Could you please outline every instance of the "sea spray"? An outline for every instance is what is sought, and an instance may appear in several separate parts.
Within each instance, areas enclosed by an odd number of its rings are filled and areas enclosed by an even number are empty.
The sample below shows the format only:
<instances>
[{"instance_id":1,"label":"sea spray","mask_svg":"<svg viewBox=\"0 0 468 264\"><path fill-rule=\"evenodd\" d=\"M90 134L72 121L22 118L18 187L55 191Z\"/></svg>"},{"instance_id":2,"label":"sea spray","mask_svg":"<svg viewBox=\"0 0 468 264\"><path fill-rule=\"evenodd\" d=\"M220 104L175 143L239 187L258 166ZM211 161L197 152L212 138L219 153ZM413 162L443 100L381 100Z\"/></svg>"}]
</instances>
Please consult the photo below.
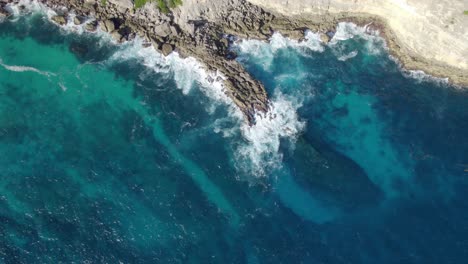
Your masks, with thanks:
<instances>
[{"instance_id":1,"label":"sea spray","mask_svg":"<svg viewBox=\"0 0 468 264\"><path fill-rule=\"evenodd\" d=\"M249 54L250 58L262 61L265 70L269 69L273 62L274 54L281 50L288 48L297 49L302 51L323 52L324 48L323 43L321 42L319 34L307 31L304 36L304 40L296 40L285 37L276 31L268 41L268 42L252 39L243 39L234 44L234 48L242 54ZM241 57L241 61L246 58Z\"/></svg>"},{"instance_id":2,"label":"sea spray","mask_svg":"<svg viewBox=\"0 0 468 264\"><path fill-rule=\"evenodd\" d=\"M350 39L357 38L363 39L366 42L362 43L365 45L367 53L374 55L381 54L383 50L387 50L388 49L386 45L385 40L380 36L380 32L377 30L373 30L369 27L370 24L363 26L359 26L353 23L349 22L340 22L337 27L334 35L328 45L330 47L335 49L336 45Z\"/></svg>"},{"instance_id":3,"label":"sea spray","mask_svg":"<svg viewBox=\"0 0 468 264\"><path fill-rule=\"evenodd\" d=\"M257 177L265 176L274 169L278 169L281 167L282 155L280 151L280 143L283 138L294 144L298 136L305 127L305 123L299 120L297 113L297 109L301 106L301 102L294 102L295 100L279 93L273 97L270 109L268 113L258 113L256 116L256 124L250 126L244 123L241 127L242 134L248 142L246 144L240 145L236 154L239 168L251 175Z\"/></svg>"},{"instance_id":4,"label":"sea spray","mask_svg":"<svg viewBox=\"0 0 468 264\"><path fill-rule=\"evenodd\" d=\"M256 113L256 124L251 126L244 121L241 113L225 93L223 81L225 77L217 72L209 72L198 62L193 58L182 58L175 52L165 58L152 47L142 48L140 38L123 45L121 49L113 55L110 61L116 61L127 60L136 58L140 60L142 64L158 73L172 73L178 88L187 96L194 87L200 88L204 95L211 99L211 103L207 107L207 113L213 113L215 108L220 106L229 108L229 121L218 117L212 129L218 133L222 133L224 137L231 138L235 149L236 168L254 178L267 176L266 172L279 167L282 155L279 150L281 139L286 139L293 143L304 126L304 122L298 120L297 110L302 104L296 100L279 94L271 98L269 113ZM235 140L240 134L245 139L240 142Z\"/></svg>"}]
</instances>

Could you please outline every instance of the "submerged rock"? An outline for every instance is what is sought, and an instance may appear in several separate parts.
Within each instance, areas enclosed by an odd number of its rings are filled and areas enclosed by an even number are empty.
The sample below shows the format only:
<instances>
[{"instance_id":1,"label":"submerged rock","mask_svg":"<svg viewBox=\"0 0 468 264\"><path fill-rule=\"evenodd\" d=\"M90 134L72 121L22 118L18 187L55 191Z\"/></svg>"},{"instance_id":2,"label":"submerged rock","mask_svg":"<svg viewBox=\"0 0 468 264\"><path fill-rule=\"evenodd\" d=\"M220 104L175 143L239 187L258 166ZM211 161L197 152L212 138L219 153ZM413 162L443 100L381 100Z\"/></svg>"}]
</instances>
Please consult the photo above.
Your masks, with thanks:
<instances>
[{"instance_id":1,"label":"submerged rock","mask_svg":"<svg viewBox=\"0 0 468 264\"><path fill-rule=\"evenodd\" d=\"M69 50L79 58L81 58L85 57L88 51L88 48L84 45L80 43L76 42L72 42L69 47Z\"/></svg>"}]
</instances>

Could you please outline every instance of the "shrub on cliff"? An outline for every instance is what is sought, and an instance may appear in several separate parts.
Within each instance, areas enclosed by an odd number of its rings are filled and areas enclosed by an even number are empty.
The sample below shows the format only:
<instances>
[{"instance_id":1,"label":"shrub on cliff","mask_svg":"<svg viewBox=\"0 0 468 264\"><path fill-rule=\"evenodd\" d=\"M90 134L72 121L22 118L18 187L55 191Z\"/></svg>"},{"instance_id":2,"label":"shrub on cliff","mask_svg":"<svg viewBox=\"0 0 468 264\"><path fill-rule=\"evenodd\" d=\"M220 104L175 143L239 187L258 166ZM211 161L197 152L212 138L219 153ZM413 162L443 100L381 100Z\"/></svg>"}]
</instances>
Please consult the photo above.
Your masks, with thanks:
<instances>
[{"instance_id":1,"label":"shrub on cliff","mask_svg":"<svg viewBox=\"0 0 468 264\"><path fill-rule=\"evenodd\" d=\"M169 12L170 7L171 8L175 8L177 6L182 4L182 0L135 0L134 4L135 6L135 8L140 8L144 6L147 2L149 2L153 1L157 3L158 9L165 13Z\"/></svg>"}]
</instances>

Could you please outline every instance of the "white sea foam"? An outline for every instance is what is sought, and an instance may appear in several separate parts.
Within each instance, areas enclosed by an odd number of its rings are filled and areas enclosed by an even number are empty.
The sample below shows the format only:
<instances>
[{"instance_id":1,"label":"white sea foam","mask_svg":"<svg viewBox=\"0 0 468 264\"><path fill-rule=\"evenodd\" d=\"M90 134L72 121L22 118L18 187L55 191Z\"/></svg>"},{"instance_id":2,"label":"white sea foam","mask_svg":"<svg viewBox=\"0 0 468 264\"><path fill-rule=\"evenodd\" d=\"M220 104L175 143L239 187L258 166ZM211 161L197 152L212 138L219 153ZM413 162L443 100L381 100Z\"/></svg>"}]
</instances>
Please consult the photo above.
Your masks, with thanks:
<instances>
[{"instance_id":1,"label":"white sea foam","mask_svg":"<svg viewBox=\"0 0 468 264\"><path fill-rule=\"evenodd\" d=\"M282 156L279 151L280 141L284 139L293 142L304 126L303 122L299 121L296 111L300 104L291 98L279 94L272 99L269 112L265 114L256 114L257 121L255 125L249 126L244 120L242 114L225 92L224 81L225 77L218 72L207 71L203 65L193 58L182 58L175 52L166 57L162 55L152 47L143 47L143 40L138 38L133 41L121 45L120 49L110 58L109 63L117 61L137 59L150 70L168 78L173 77L178 88L186 95L195 87L199 88L213 102L207 108L207 112L212 112L217 106L228 107L229 116L218 118L213 125L214 132L220 133L227 138L231 138L236 152L235 156L238 167L245 171L251 172L254 176L265 175L265 168L279 167ZM280 49L289 47L296 48L303 48L320 52L324 50L317 34L309 32L305 34L305 40L300 42L286 38L276 33L271 40L271 45L263 42L249 41L241 43L247 45L243 48L251 50L259 49L257 55L262 57L265 51L271 56ZM44 6L36 1L26 0L21 0L19 4L10 5L13 15L21 15L20 5L25 6L25 12L40 12L46 14L49 19L56 14L53 10ZM68 18L67 24L61 27L67 32L80 34L84 32L82 25L76 26L73 22L73 13ZM11 66L2 64L2 66L11 70L22 71L32 71L47 75L52 73L43 72L34 68L25 66ZM101 36L102 45L112 41L110 35L103 32L98 29L97 34ZM240 134L245 139L240 142L236 140ZM66 91L66 86L60 87Z\"/></svg>"},{"instance_id":2,"label":"white sea foam","mask_svg":"<svg viewBox=\"0 0 468 264\"><path fill-rule=\"evenodd\" d=\"M272 64L275 54L280 50L289 48L293 48L302 51L308 50L316 52L323 52L324 48L319 35L308 30L305 34L304 39L300 41L291 39L283 36L279 33L275 32L270 39L269 42L266 42L252 39L248 40L241 40L233 45L241 52L239 53L247 54L255 59L260 61L265 69L266 70L270 68Z\"/></svg>"},{"instance_id":3,"label":"white sea foam","mask_svg":"<svg viewBox=\"0 0 468 264\"><path fill-rule=\"evenodd\" d=\"M291 143L295 143L298 135L305 128L305 123L299 120L297 113L297 109L303 104L295 99L282 94L278 93L272 100L269 112L265 114L256 114L256 124L252 126L244 123L241 127L242 135L248 142L238 147L237 158L242 169L246 169L252 174L256 176L265 176L266 169L280 168L282 157L280 151L280 144L282 139L287 140Z\"/></svg>"},{"instance_id":4,"label":"white sea foam","mask_svg":"<svg viewBox=\"0 0 468 264\"><path fill-rule=\"evenodd\" d=\"M0 59L0 66L10 71L17 72L34 72L47 77L54 76L56 74L45 71L42 71L33 67L28 66L10 65L4 64L2 59Z\"/></svg>"},{"instance_id":5,"label":"white sea foam","mask_svg":"<svg viewBox=\"0 0 468 264\"><path fill-rule=\"evenodd\" d=\"M135 40L124 44L120 50L113 55L110 61L116 61L137 59L148 68L157 73L161 73L166 77L173 77L178 88L182 90L183 94L189 94L194 87L198 87L206 96L213 100L213 104L209 105L208 111L213 112L215 108L221 104L229 107L233 115L240 117L240 111L235 108L231 99L226 94L224 84L225 77L218 72L212 72L205 70L205 67L195 59L191 57L185 58L181 58L178 53L174 52L165 57L158 52L151 46L147 47L143 47L143 40L136 38Z\"/></svg>"},{"instance_id":6,"label":"white sea foam","mask_svg":"<svg viewBox=\"0 0 468 264\"><path fill-rule=\"evenodd\" d=\"M369 26L372 24L368 24L364 26L357 26L356 24L348 22L340 22L337 27L334 35L332 39L328 45L332 47L340 42L357 37L361 38L365 40L365 46L368 53L376 55L376 54L380 54L383 50L387 49L384 39L380 36L380 32L377 30L371 30Z\"/></svg>"},{"instance_id":7,"label":"white sea foam","mask_svg":"<svg viewBox=\"0 0 468 264\"><path fill-rule=\"evenodd\" d=\"M318 52L323 52L324 48L320 39L320 35L312 32L311 31L307 31L304 36L304 40L299 41L288 38L283 36L279 33L274 33L270 40L270 45L273 52L275 52L281 49L288 48L288 47L300 49L306 49Z\"/></svg>"},{"instance_id":8,"label":"white sea foam","mask_svg":"<svg viewBox=\"0 0 468 264\"><path fill-rule=\"evenodd\" d=\"M94 19L90 18L88 18L79 25L77 25L73 22L76 16L76 14L72 12L70 14L69 12L67 19L67 23L63 26L61 27L67 32L72 32L78 34L82 34L86 32L87 32L85 28L86 23ZM101 31L97 30L98 33L101 33L99 32Z\"/></svg>"},{"instance_id":9,"label":"white sea foam","mask_svg":"<svg viewBox=\"0 0 468 264\"><path fill-rule=\"evenodd\" d=\"M49 19L53 16L56 15L56 12L40 3L36 0L21 0L17 2L19 3L10 3L6 5L5 9L11 14L15 17L18 17L23 14L34 13L41 13L46 15Z\"/></svg>"},{"instance_id":10,"label":"white sea foam","mask_svg":"<svg viewBox=\"0 0 468 264\"><path fill-rule=\"evenodd\" d=\"M338 60L343 61L347 61L347 60L355 57L356 55L357 57L358 51L354 50L356 51L353 51L347 54L343 55L338 58Z\"/></svg>"},{"instance_id":11,"label":"white sea foam","mask_svg":"<svg viewBox=\"0 0 468 264\"><path fill-rule=\"evenodd\" d=\"M132 43L125 44L126 47L114 54L110 61L118 61L139 58L142 64L156 72L168 75L172 72L178 88L185 94L189 94L194 87L198 87L213 102L206 111L211 112L218 104L229 108L229 117L219 118L213 123L213 128L216 133L221 133L225 137L235 140L237 135L242 135L244 139L240 142L234 143L236 152L235 156L238 168L255 176L265 176L265 168L274 168L279 166L282 157L279 151L281 138L294 142L297 136L304 126L303 122L298 121L296 110L301 106L300 102L279 94L272 99L269 112L265 114L257 113L256 118L256 124L252 126L243 121L242 114L225 93L225 88L223 84L224 76L218 73L206 71L204 67L193 58L182 58L175 52L165 58L152 47L142 48L140 39Z\"/></svg>"},{"instance_id":12,"label":"white sea foam","mask_svg":"<svg viewBox=\"0 0 468 264\"><path fill-rule=\"evenodd\" d=\"M415 79L418 83L425 82L434 82L440 84L448 84L450 79L446 78L439 78L425 73L424 71L420 70L408 70L401 68L402 73L405 77Z\"/></svg>"}]
</instances>

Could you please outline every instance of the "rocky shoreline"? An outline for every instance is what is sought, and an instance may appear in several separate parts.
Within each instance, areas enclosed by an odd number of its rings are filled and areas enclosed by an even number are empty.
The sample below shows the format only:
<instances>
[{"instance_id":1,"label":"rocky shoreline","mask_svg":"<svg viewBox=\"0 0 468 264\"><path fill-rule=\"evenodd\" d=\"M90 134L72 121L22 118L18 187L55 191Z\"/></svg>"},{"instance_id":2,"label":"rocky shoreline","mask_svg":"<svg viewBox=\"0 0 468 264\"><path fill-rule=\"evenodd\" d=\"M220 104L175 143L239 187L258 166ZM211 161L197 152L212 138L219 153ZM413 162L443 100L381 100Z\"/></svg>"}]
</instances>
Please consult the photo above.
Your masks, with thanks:
<instances>
[{"instance_id":1,"label":"rocky shoreline","mask_svg":"<svg viewBox=\"0 0 468 264\"><path fill-rule=\"evenodd\" d=\"M144 8L135 9L131 0L37 0L56 11L57 15L51 18L55 23L63 25L70 19L69 14L73 11L76 15L73 22L78 25L85 23L85 28L89 31L95 31L98 27L107 32L118 42L128 41L138 36L146 40L148 45L152 45L164 55L176 51L183 57L192 56L199 60L211 71L219 71L225 78L225 92L241 110L250 124L254 124L256 113L268 113L269 105L267 92L261 83L253 78L235 59L237 55L228 49L233 40L232 36L268 40L274 32L279 32L285 36L295 39L302 39L306 29L321 33L322 41L328 42L338 22L347 21L362 25L371 23L373 27L378 28L386 39L392 55L402 60L404 65L417 70L417 63L407 63L415 60L404 59L407 55L399 53L398 43L384 21L377 17L365 14L349 16L342 14L338 16L323 17L319 19L313 18L288 17L278 14L274 14L244 0L223 0L221 5L216 5L217 0L207 4L204 0L194 0L197 4L201 1L206 3L198 6L190 6L184 2L183 6L175 9L168 13L162 13L154 6L148 5ZM18 3L18 0L0 0L0 15L9 16L4 7L10 3ZM190 8L196 9L195 14L188 14ZM443 76L444 72L440 74L435 73L434 76Z\"/></svg>"}]
</instances>

